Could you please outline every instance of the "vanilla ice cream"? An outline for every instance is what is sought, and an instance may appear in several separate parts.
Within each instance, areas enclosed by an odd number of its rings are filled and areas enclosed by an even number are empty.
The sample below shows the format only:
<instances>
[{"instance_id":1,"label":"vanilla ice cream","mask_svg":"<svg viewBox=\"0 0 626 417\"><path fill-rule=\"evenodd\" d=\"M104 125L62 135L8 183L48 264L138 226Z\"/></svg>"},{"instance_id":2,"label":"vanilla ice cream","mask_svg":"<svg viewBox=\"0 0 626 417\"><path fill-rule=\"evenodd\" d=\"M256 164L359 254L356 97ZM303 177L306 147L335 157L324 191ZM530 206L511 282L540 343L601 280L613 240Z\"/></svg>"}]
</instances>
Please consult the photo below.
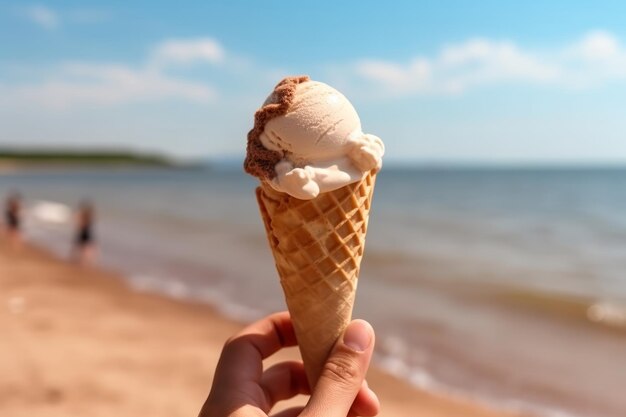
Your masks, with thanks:
<instances>
[{"instance_id":1,"label":"vanilla ice cream","mask_svg":"<svg viewBox=\"0 0 626 417\"><path fill-rule=\"evenodd\" d=\"M304 200L315 198L319 193L331 191L361 180L369 171L377 172L381 168L384 143L376 136L363 133L359 117L354 108L344 95L328 85L303 77L288 77L280 82L255 115L255 126L248 136L248 150L245 166L247 172L269 183L272 188Z\"/></svg>"}]
</instances>

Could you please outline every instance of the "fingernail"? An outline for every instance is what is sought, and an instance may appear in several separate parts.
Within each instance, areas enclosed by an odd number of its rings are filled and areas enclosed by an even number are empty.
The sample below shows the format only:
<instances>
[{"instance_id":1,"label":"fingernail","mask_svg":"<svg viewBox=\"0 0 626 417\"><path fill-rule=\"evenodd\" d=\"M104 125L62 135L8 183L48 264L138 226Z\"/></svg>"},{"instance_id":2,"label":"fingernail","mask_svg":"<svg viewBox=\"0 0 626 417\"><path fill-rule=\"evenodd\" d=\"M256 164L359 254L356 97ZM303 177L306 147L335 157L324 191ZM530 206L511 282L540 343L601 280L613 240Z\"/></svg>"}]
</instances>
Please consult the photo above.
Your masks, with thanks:
<instances>
[{"instance_id":1,"label":"fingernail","mask_svg":"<svg viewBox=\"0 0 626 417\"><path fill-rule=\"evenodd\" d=\"M348 348L357 352L364 352L370 345L372 338L371 326L367 322L360 320L355 320L349 324L344 333L343 342Z\"/></svg>"}]
</instances>

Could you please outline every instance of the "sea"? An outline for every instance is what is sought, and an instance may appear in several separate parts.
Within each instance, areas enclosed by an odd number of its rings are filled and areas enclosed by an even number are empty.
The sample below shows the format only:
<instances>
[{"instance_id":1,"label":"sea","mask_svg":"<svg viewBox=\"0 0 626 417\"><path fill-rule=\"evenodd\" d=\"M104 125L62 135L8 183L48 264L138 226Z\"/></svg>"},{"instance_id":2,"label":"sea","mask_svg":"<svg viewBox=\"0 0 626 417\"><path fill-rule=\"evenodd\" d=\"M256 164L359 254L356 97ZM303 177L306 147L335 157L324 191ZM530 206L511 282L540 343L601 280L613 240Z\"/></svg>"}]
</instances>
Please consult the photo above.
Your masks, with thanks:
<instances>
[{"instance_id":1,"label":"sea","mask_svg":"<svg viewBox=\"0 0 626 417\"><path fill-rule=\"evenodd\" d=\"M371 322L377 332L376 365L420 389L479 402L492 407L550 417L622 417L626 415L626 169L605 167L484 168L412 167L384 167L377 179L354 314ZM208 303L223 315L246 322L286 307L254 195L257 180L243 173L240 167L227 164L205 169L91 169L6 172L0 176L0 198L17 189L24 197L26 238L65 258L70 256L74 232L73 211L85 198L95 205L98 264L121 273L135 290L162 293L174 298Z\"/></svg>"}]
</instances>

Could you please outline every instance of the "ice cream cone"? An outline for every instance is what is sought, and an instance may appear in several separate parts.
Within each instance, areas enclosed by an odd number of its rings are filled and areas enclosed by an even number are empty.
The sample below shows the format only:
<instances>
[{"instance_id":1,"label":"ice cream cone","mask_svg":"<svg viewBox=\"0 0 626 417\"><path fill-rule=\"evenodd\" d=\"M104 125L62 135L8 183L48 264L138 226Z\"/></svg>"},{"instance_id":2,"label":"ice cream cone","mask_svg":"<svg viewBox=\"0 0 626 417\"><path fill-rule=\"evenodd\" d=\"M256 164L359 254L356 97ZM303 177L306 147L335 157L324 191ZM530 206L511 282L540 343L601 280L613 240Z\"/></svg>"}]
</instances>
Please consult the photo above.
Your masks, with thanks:
<instances>
[{"instance_id":1,"label":"ice cream cone","mask_svg":"<svg viewBox=\"0 0 626 417\"><path fill-rule=\"evenodd\" d=\"M319 194L315 199L301 200L273 189L269 184L262 182L256 193L260 209L294 327L310 386L314 386L333 346L351 320L361 260L363 254L369 214L376 175L369 171L360 181L329 192Z\"/></svg>"}]
</instances>

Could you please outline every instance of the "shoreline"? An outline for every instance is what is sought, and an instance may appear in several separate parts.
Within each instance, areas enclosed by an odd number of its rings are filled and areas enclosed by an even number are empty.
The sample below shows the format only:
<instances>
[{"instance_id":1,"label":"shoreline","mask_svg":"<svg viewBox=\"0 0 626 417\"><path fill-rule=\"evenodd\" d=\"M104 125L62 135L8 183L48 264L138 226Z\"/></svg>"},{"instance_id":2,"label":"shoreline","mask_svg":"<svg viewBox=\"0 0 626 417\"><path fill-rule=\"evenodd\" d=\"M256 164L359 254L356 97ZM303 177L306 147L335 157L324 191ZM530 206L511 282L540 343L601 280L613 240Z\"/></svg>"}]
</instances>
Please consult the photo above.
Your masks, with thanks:
<instances>
[{"instance_id":1,"label":"shoreline","mask_svg":"<svg viewBox=\"0 0 626 417\"><path fill-rule=\"evenodd\" d=\"M121 416L152 415L183 416L196 415L209 391L212 375L224 341L244 325L220 315L210 306L196 302L171 299L163 295L133 291L119 275L99 268L83 267L65 262L37 247L26 245L16 254L0 242L0 293L5 294L0 312L0 326L8 330L8 343L0 344L0 372L8 377L0 383L0 413L18 417L36 414L40 416L74 415L88 413L94 416ZM529 415L489 409L485 405L420 390L374 366L368 372L368 383L379 395L382 404L381 417L462 415L466 417L503 417ZM271 362L297 359L298 353L294 348L275 356ZM280 409L302 403L303 397L279 405Z\"/></svg>"},{"instance_id":2,"label":"shoreline","mask_svg":"<svg viewBox=\"0 0 626 417\"><path fill-rule=\"evenodd\" d=\"M0 161L0 175L43 173L90 172L100 172L104 170L131 171L170 170L174 171L179 170L191 170L206 169L210 168L202 165L186 164L175 165L177 164L165 165L142 163L132 163L122 162L93 164L77 162L71 163L30 163L8 162Z\"/></svg>"}]
</instances>

